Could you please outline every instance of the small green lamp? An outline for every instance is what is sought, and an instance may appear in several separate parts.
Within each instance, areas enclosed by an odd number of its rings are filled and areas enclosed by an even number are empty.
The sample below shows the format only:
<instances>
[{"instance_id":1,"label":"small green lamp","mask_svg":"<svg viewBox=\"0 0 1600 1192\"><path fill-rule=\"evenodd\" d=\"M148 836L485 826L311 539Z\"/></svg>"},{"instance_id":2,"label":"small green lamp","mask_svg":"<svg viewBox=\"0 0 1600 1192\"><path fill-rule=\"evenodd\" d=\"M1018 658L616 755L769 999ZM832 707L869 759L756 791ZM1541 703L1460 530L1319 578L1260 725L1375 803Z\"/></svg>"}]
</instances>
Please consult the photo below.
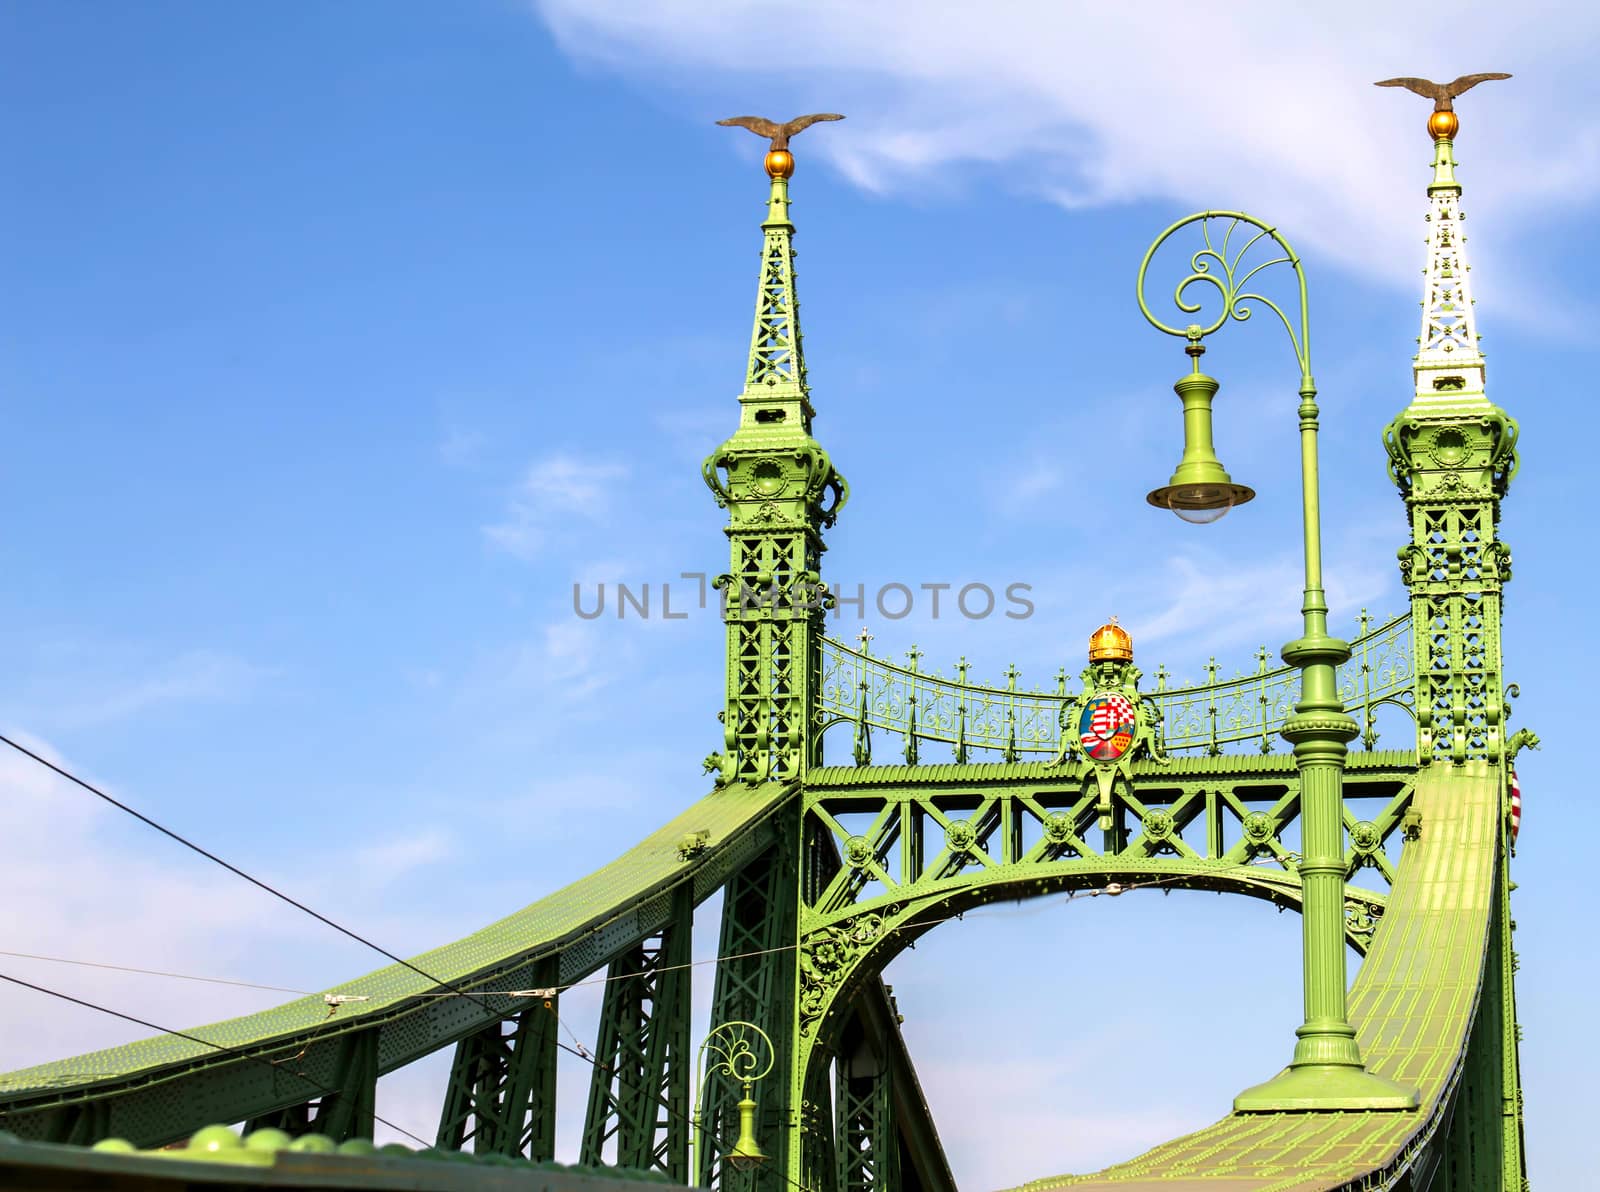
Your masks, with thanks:
<instances>
[{"instance_id":1,"label":"small green lamp","mask_svg":"<svg viewBox=\"0 0 1600 1192\"><path fill-rule=\"evenodd\" d=\"M1206 351L1197 338L1200 327L1189 327L1190 340L1184 351L1194 361L1192 371L1173 386L1183 403L1184 433L1184 450L1180 461L1168 484L1149 493L1146 500L1155 507L1169 509L1186 522L1203 525L1218 520L1231 508L1252 500L1255 494L1253 488L1235 484L1215 454L1212 429L1212 401L1220 386L1217 380L1200 372L1199 357Z\"/></svg>"},{"instance_id":2,"label":"small green lamp","mask_svg":"<svg viewBox=\"0 0 1600 1192\"><path fill-rule=\"evenodd\" d=\"M742 1100L738 1104L740 1119L739 1136L734 1146L725 1156L726 1161L736 1169L747 1170L766 1162L768 1157L756 1140L754 1134L754 1120L757 1104L750 1094L750 1087L747 1082Z\"/></svg>"}]
</instances>

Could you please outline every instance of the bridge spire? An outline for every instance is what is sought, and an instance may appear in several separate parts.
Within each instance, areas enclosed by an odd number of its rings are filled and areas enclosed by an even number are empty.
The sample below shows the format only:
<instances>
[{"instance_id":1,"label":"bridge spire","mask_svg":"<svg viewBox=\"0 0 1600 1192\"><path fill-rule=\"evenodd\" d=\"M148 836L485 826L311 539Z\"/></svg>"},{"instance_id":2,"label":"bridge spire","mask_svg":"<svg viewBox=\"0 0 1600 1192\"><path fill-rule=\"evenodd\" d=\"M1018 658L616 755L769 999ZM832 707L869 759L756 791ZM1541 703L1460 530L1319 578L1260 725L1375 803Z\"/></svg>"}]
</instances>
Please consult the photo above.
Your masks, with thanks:
<instances>
[{"instance_id":1,"label":"bridge spire","mask_svg":"<svg viewBox=\"0 0 1600 1192\"><path fill-rule=\"evenodd\" d=\"M1428 253L1423 294L1421 330L1414 364L1415 400L1419 406L1486 404L1484 362L1479 343L1461 205L1462 188L1456 178L1453 145L1460 121L1453 111L1435 111L1427 124L1434 143L1433 176L1428 189Z\"/></svg>"},{"instance_id":2,"label":"bridge spire","mask_svg":"<svg viewBox=\"0 0 1600 1192\"><path fill-rule=\"evenodd\" d=\"M816 121L843 118L821 113L779 125L755 116L724 121L773 138L764 162L769 184L755 311L737 429L704 463L703 475L719 505L730 510L731 571L718 579L728 633L727 700L723 715L723 753L706 761L740 782L794 779L821 755L813 729L812 701L820 680L820 641L825 607L833 602L819 578L823 528L832 524L849 488L811 432L813 420L799 319L789 187L795 164L787 140Z\"/></svg>"},{"instance_id":3,"label":"bridge spire","mask_svg":"<svg viewBox=\"0 0 1600 1192\"><path fill-rule=\"evenodd\" d=\"M1487 397L1463 227L1462 190L1452 148L1461 123L1450 101L1482 80L1509 75L1467 75L1446 86L1418 79L1388 80L1436 100L1427 125L1433 144L1432 178L1427 188L1427 257L1412 402L1383 432L1392 474L1405 500L1412 523L1412 542L1400 551L1404 578L1411 591L1416 659L1419 754L1423 764L1501 760L1506 712L1500 660L1500 605L1503 586L1510 578L1510 550L1497 536L1501 502L1517 469L1517 423ZM1450 640L1474 643L1474 648L1436 657L1434 644L1447 624Z\"/></svg>"}]
</instances>

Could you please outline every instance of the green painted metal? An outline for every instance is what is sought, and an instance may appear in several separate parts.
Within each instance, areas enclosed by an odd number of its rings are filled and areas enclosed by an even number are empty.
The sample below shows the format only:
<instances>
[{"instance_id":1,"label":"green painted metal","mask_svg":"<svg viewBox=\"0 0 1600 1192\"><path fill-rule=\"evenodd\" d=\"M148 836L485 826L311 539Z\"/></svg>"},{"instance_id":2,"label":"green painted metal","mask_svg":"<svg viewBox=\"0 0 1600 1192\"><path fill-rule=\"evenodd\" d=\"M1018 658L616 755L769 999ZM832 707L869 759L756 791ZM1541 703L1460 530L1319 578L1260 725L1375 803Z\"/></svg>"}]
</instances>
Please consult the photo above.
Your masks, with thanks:
<instances>
[{"instance_id":1,"label":"green painted metal","mask_svg":"<svg viewBox=\"0 0 1600 1192\"><path fill-rule=\"evenodd\" d=\"M556 1064L559 1027L559 995L555 989L557 962L551 957L534 968L534 986L549 989L551 996L535 999L535 1005L508 1021L496 1023L462 1039L456 1049L437 1135L438 1147L461 1150L470 1142L475 1152L522 1156L534 1160L551 1160L555 1153Z\"/></svg>"},{"instance_id":2,"label":"green painted metal","mask_svg":"<svg viewBox=\"0 0 1600 1192\"><path fill-rule=\"evenodd\" d=\"M738 1131L731 1145L723 1145L717 1149L725 1159L724 1184L731 1184L733 1173L770 1160L756 1135L755 1120L758 1104L754 1098L756 1087L770 1074L776 1063L776 1052L772 1039L763 1029L751 1022L740 1020L725 1020L714 1025L698 1050L696 1064L696 1097L691 1139L691 1170L700 1171L699 1155L704 1152L705 1102L708 1075L717 1076L738 1089Z\"/></svg>"},{"instance_id":3,"label":"green painted metal","mask_svg":"<svg viewBox=\"0 0 1600 1192\"><path fill-rule=\"evenodd\" d=\"M894 1110L893 1070L873 1045L857 1020L843 1033L836 1062L835 1093L836 1114L835 1143L837 1192L877 1192L901 1189L901 1148Z\"/></svg>"},{"instance_id":4,"label":"green painted metal","mask_svg":"<svg viewBox=\"0 0 1600 1192\"><path fill-rule=\"evenodd\" d=\"M379 1072L378 1057L379 1032L369 1028L342 1036L339 1041L333 1086L334 1091L321 1097L311 1121L312 1131L338 1141L373 1138L376 1101L376 1085Z\"/></svg>"},{"instance_id":5,"label":"green painted metal","mask_svg":"<svg viewBox=\"0 0 1600 1192\"><path fill-rule=\"evenodd\" d=\"M0 1187L75 1190L91 1187L116 1192L187 1192L200 1189L283 1188L320 1189L333 1188L453 1192L617 1192L645 1183L675 1187L662 1175L630 1169L580 1169L557 1163L532 1163L442 1149L413 1150L401 1144L375 1145L359 1138L338 1145L320 1133L295 1137L272 1127L245 1131L242 1137L226 1126L212 1125L195 1132L182 1147L142 1152L124 1139L109 1139L91 1148L22 1142L9 1135L0 1135Z\"/></svg>"},{"instance_id":6,"label":"green painted metal","mask_svg":"<svg viewBox=\"0 0 1600 1192\"><path fill-rule=\"evenodd\" d=\"M711 1016L711 1023L752 1022L772 1041L776 1071L787 1073L790 1044L789 1010L794 1000L795 862L793 813L785 813L784 839L732 878L725 889ZM713 1070L706 1077L701 1118L704 1137L713 1143L700 1149L695 1182L701 1186L764 1192L789 1186L779 1163L743 1173L724 1172L719 1158L730 1150L738 1137L736 1106L741 1090L726 1072ZM758 1138L774 1140L784 1137L790 1114L789 1088L786 1080L769 1080L763 1087L756 1126Z\"/></svg>"},{"instance_id":7,"label":"green painted metal","mask_svg":"<svg viewBox=\"0 0 1600 1192\"><path fill-rule=\"evenodd\" d=\"M872 742L884 736L896 738L894 753L932 763L929 746L947 748L954 761L974 761L1057 757L1062 751L1062 713L1078 698L1065 665L1055 670L1050 689L1018 687L1021 670L1011 665L1004 686L970 682L965 658L955 664L955 678L872 654L867 643L858 649L826 636L822 642L822 682L817 698L816 733L850 731L855 759L861 766L873 762ZM1195 752L1218 755L1231 745L1272 753L1299 697L1299 668L1292 666L1270 667L1264 646L1255 654L1255 670L1220 679L1213 659L1204 682L1173 685L1165 666L1154 671L1155 688L1144 697L1155 705L1161 749L1168 754ZM1414 657L1410 611L1377 623L1363 609L1349 662L1338 668L1339 697L1361 725L1361 744L1371 751L1379 742L1378 718L1385 707L1395 707L1414 718Z\"/></svg>"},{"instance_id":8,"label":"green painted metal","mask_svg":"<svg viewBox=\"0 0 1600 1192\"><path fill-rule=\"evenodd\" d=\"M703 476L720 506L729 510L730 570L717 578L727 629L727 684L722 751L706 758L706 768L728 781L758 782L796 778L815 760L816 740L809 721L820 679L820 644L824 612L833 599L820 582L821 530L832 523L848 497L848 485L810 432L814 413L808 391L796 289L787 177L772 176L755 318L738 429L704 461Z\"/></svg>"},{"instance_id":9,"label":"green painted metal","mask_svg":"<svg viewBox=\"0 0 1600 1192\"><path fill-rule=\"evenodd\" d=\"M1300 371L1299 416L1304 558L1303 635L1283 648L1284 661L1301 669L1300 698L1282 733L1292 744L1302 783L1304 855L1298 867L1303 887L1304 1022L1298 1030L1293 1062L1285 1074L1239 1095L1234 1104L1241 1110L1407 1109L1416 1106L1416 1094L1367 1073L1347 1017L1344 933L1344 828L1340 789L1348 744L1361 730L1340 699L1337 667L1351 660L1350 646L1329 634L1322 571L1317 435L1319 413L1311 367L1309 307L1305 275L1296 253L1275 228L1239 211L1206 211L1180 219L1154 240L1140 267L1136 290L1141 311L1157 330L1185 337L1195 371L1185 384L1215 392L1216 383L1197 372L1201 341L1230 321L1246 321L1257 308L1274 312L1288 334ZM1222 309L1210 326L1190 324L1181 330L1161 322L1145 301L1147 268L1164 242L1194 224L1205 239L1173 296L1180 311L1194 315L1201 307L1185 295L1196 284L1208 284L1218 291ZM1288 264L1299 288L1297 323L1273 300L1250 286L1263 271ZM1262 242L1283 255L1252 263L1250 251ZM1232 236L1243 225L1246 242L1230 256ZM1219 245L1212 245L1212 221L1226 225Z\"/></svg>"},{"instance_id":10,"label":"green painted metal","mask_svg":"<svg viewBox=\"0 0 1600 1192\"><path fill-rule=\"evenodd\" d=\"M460 941L421 954L412 960L423 971L472 992L488 1003L489 1010L468 998L438 996L445 991L399 965L335 987L329 993L368 1000L341 1004L333 1015L322 997L306 997L265 1012L194 1028L189 1033L229 1049L225 1052L173 1036L160 1036L0 1076L0 1130L37 1139L125 1137L145 1146L177 1140L210 1121L254 1119L302 1104L337 1086L341 1040L350 1032L378 1028L378 1072L391 1071L526 1009L527 1001L508 994L533 986L543 963L555 957L561 985L583 979L669 922L675 888L691 885L696 903L710 896L778 839L777 819L796 793L785 784L735 785L711 793L608 866ZM687 857L682 847L686 835L702 841ZM260 1062L294 1058L295 1064Z\"/></svg>"},{"instance_id":11,"label":"green painted metal","mask_svg":"<svg viewBox=\"0 0 1600 1192\"><path fill-rule=\"evenodd\" d=\"M1400 555L1402 575L1410 591L1414 622L1429 629L1415 638L1420 748L1424 761L1499 760L1504 752L1507 699L1500 661L1501 590L1511 575L1511 551L1497 536L1501 502L1517 469L1517 423L1484 395L1484 365L1476 335L1458 185L1454 182L1449 139L1436 141L1436 176L1429 190L1429 271L1413 401L1383 432L1391 474L1405 500L1413 539Z\"/></svg>"},{"instance_id":12,"label":"green painted metal","mask_svg":"<svg viewBox=\"0 0 1600 1192\"><path fill-rule=\"evenodd\" d=\"M1137 1189L1174 1185L1242 1192L1300 1192L1312 1189L1424 1188L1411 1177L1449 1135L1452 1100L1468 1074L1463 1062L1478 1013L1495 991L1484 983L1494 919L1499 916L1498 884L1502 783L1499 769L1479 762L1422 771L1414 800L1418 835L1407 843L1385 915L1350 992L1350 1014L1364 1055L1375 1074L1419 1090L1421 1108L1400 1113L1235 1113L1212 1126L1096 1174L1042 1179L1026 1185L1027 1192L1049 1192L1054 1189ZM1518 1190L1521 1178L1508 1172L1499 1187Z\"/></svg>"},{"instance_id":13,"label":"green painted metal","mask_svg":"<svg viewBox=\"0 0 1600 1192\"><path fill-rule=\"evenodd\" d=\"M688 1182L689 1130L689 1033L693 890L686 885L675 890L672 918L657 937L642 942L613 961L607 971L580 1160L588 1166L605 1162L607 1146L614 1138L615 1162L626 1167L661 1170L680 1183Z\"/></svg>"},{"instance_id":14,"label":"green painted metal","mask_svg":"<svg viewBox=\"0 0 1600 1192\"><path fill-rule=\"evenodd\" d=\"M737 429L703 464L703 477L728 516L731 569L717 580L725 599L727 673L720 750L705 760L718 789L601 871L472 936L414 960L434 981L395 965L317 997L191 1032L230 1051L164 1037L0 1077L0 1130L87 1143L115 1134L147 1146L182 1137L206 1120L354 1138L369 1133L380 1073L455 1046L437 1136L440 1147L543 1158L554 1152L554 1062L559 988L606 968L598 1045L581 1156L591 1164L614 1158L682 1181L690 1173L689 1126L698 1121L708 1145L693 1160L701 1185L749 1192L950 1191L953 1180L881 974L923 932L989 902L1064 895L1114 897L1142 887L1206 889L1263 899L1304 913L1306 1014L1293 1064L1223 1122L1094 1176L1041 1180L1030 1188L1192 1186L1258 1192L1301 1188L1521 1189L1525 1186L1505 771L1529 731L1508 735L1509 696L1500 661L1500 597L1510 555L1496 537L1500 501L1516 469L1516 424L1484 396L1450 141L1436 140L1429 265L1415 396L1385 433L1391 473L1406 500L1412 542L1401 553L1411 611L1376 626L1365 613L1351 645L1330 636L1320 573L1316 392L1309 357L1305 281L1294 253L1275 230L1237 212L1199 212L1162 235L1197 224L1204 245L1176 290L1180 311L1209 284L1224 301L1212 324L1159 328L1183 339L1194 364L1181 383L1193 514L1246 494L1208 453L1212 380L1198 371L1203 339L1254 308L1279 316L1302 371L1299 383L1305 550L1304 635L1284 648L1281 669L1263 648L1252 672L1173 687L1163 668L1149 691L1126 656L1093 662L1070 691L1066 667L1048 690L971 683L962 658L951 679L824 639L823 537L849 490L816 439L799 326L787 151L772 153L754 327ZM752 1022L771 1043L774 1070L755 1101L726 1071L709 1073L690 1114L690 928L694 906L724 892L711 1024ZM1128 731L1121 746L1096 754L1081 717L1114 695L1127 705ZM1299 286L1298 318L1251 287L1263 268L1287 264ZM1416 748L1378 750L1378 717L1387 706L1409 713ZM738 1146L764 1148L771 1162L736 1171L721 1160ZM853 764L827 766L823 738L838 726ZM389 1186L367 1172L326 1177L330 1186ZM1346 1001L1344 949L1366 956ZM1257 244L1282 251L1258 266L1244 256ZM235 1168L294 1183L254 1159ZM1416 1090L1417 1108L1372 1113Z\"/></svg>"},{"instance_id":15,"label":"green painted metal","mask_svg":"<svg viewBox=\"0 0 1600 1192\"><path fill-rule=\"evenodd\" d=\"M855 1014L865 1038L887 1072L891 1096L891 1107L898 1145L899 1188L904 1192L956 1192L956 1183L899 1023L903 1021L891 987L874 981L855 1002Z\"/></svg>"},{"instance_id":16,"label":"green painted metal","mask_svg":"<svg viewBox=\"0 0 1600 1192\"><path fill-rule=\"evenodd\" d=\"M811 773L802 803L799 981L791 1096L825 1072L858 995L899 952L940 923L988 903L1088 891L1116 894L1137 887L1201 889L1243 894L1294 909L1302 903L1301 857L1291 846L1301 825L1302 777L1289 756L1255 754L1136 763L1112 784L1107 805L1094 772L1040 763L818 768ZM1395 875L1385 847L1405 833L1416 768L1409 753L1354 754L1341 862L1341 941L1364 951L1384 917L1387 899L1381 892L1344 883L1366 873L1383 881ZM1367 800L1373 807L1359 820L1355 809Z\"/></svg>"}]
</instances>

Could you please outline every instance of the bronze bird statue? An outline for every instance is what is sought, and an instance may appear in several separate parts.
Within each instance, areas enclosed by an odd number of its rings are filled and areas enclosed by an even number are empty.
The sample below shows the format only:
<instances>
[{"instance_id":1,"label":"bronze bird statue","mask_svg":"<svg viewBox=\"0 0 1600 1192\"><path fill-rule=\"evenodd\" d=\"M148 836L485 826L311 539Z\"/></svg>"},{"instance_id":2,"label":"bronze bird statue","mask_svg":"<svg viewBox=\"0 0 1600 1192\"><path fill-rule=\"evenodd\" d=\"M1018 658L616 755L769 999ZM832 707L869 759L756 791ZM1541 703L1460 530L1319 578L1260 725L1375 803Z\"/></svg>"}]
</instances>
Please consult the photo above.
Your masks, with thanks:
<instances>
[{"instance_id":1,"label":"bronze bird statue","mask_svg":"<svg viewBox=\"0 0 1600 1192\"><path fill-rule=\"evenodd\" d=\"M782 124L756 116L739 116L717 121L718 125L744 127L753 133L770 138L769 151L787 151L789 139L813 124L822 121L835 121L844 119L844 115L831 113L817 113L798 117Z\"/></svg>"},{"instance_id":2,"label":"bronze bird statue","mask_svg":"<svg viewBox=\"0 0 1600 1192\"><path fill-rule=\"evenodd\" d=\"M1508 79L1512 77L1509 73L1478 73L1462 76L1447 84L1441 84L1417 77L1400 77L1377 82L1377 86L1389 87L1400 86L1433 100L1435 112L1453 112L1453 99L1483 81Z\"/></svg>"}]
</instances>

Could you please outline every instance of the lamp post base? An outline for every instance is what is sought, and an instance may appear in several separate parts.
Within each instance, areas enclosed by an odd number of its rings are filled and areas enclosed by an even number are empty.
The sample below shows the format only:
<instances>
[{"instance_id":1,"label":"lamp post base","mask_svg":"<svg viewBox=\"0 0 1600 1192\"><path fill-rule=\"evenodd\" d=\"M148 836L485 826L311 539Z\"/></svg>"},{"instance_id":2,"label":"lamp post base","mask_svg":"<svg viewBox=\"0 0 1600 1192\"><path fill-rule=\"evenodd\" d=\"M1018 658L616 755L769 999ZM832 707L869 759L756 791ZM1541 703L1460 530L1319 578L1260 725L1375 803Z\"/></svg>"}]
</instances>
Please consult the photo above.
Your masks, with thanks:
<instances>
[{"instance_id":1,"label":"lamp post base","mask_svg":"<svg viewBox=\"0 0 1600 1192\"><path fill-rule=\"evenodd\" d=\"M1246 1090L1234 1099L1233 1109L1241 1113L1270 1112L1308 1112L1350 1110L1399 1111L1416 1109L1420 1103L1418 1093L1370 1073L1361 1067L1344 1064L1310 1063L1292 1066L1271 1080Z\"/></svg>"}]
</instances>

